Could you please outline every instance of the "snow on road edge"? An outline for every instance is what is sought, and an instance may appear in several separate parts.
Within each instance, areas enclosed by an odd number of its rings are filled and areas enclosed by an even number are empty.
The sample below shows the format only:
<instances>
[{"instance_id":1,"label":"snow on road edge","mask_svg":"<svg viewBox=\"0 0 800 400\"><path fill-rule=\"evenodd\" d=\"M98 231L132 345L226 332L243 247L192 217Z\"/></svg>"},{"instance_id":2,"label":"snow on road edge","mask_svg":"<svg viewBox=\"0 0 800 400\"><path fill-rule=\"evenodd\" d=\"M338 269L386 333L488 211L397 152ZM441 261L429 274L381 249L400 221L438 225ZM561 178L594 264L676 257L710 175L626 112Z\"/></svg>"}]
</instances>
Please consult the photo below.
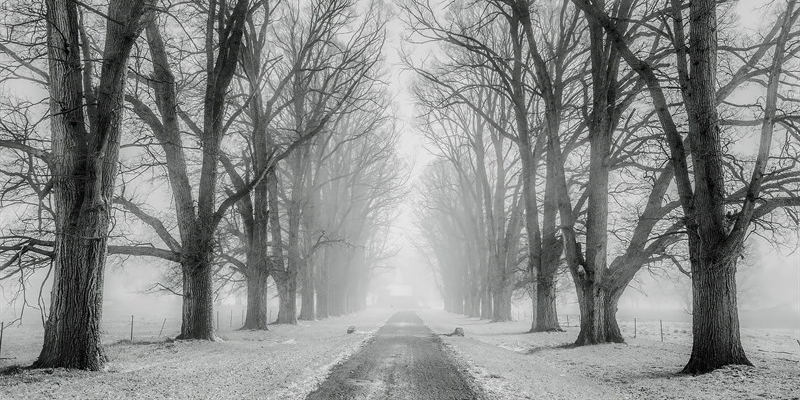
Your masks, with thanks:
<instances>
[{"instance_id":1,"label":"snow on road edge","mask_svg":"<svg viewBox=\"0 0 800 400\"><path fill-rule=\"evenodd\" d=\"M291 385L279 391L273 396L268 397L271 399L286 399L291 398L300 399L304 398L319 387L328 377L336 366L347 361L351 356L360 350L375 337L376 333L386 322L379 324L375 329L365 332L356 330L355 334L363 334L366 336L353 346L339 353L327 364L320 369L318 374L313 375L301 381L292 383Z\"/></svg>"}]
</instances>

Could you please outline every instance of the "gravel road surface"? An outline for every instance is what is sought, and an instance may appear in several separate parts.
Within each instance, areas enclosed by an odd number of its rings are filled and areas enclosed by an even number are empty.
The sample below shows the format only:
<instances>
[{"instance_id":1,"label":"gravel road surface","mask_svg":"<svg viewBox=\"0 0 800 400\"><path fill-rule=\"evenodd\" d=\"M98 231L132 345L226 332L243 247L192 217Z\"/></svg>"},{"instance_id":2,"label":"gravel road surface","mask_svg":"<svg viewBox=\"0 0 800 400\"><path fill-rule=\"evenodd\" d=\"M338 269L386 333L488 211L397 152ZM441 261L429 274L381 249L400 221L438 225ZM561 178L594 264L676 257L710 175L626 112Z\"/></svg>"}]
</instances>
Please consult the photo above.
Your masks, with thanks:
<instances>
[{"instance_id":1,"label":"gravel road surface","mask_svg":"<svg viewBox=\"0 0 800 400\"><path fill-rule=\"evenodd\" d=\"M413 311L403 311L393 315L370 342L347 360L333 369L327 379L313 392L306 398L311 400L322 399L456 399L460 400L477 399L482 397L475 393L459 369L458 365L444 349L440 338L433 333Z\"/></svg>"}]
</instances>

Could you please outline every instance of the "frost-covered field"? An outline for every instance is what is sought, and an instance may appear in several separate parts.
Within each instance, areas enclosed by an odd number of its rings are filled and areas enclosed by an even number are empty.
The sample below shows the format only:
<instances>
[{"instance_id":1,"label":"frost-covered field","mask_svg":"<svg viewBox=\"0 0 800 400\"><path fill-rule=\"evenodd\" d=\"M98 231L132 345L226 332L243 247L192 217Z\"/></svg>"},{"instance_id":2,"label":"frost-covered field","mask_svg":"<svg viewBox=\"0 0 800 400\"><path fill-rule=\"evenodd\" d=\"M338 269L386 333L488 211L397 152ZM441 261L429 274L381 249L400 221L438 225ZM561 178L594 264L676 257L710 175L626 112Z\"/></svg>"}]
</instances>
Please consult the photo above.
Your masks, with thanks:
<instances>
[{"instance_id":1,"label":"frost-covered field","mask_svg":"<svg viewBox=\"0 0 800 400\"><path fill-rule=\"evenodd\" d=\"M107 352L111 359L105 372L54 370L25 371L0 377L0 399L45 399L56 398L79 399L133 398L148 399L217 399L221 398L298 399L305 397L337 362L355 352L393 312L387 309L372 309L361 313L311 322L303 321L297 326L271 326L269 332L235 331L222 321L220 335L223 341L218 343L181 341L167 342L156 335L164 321L146 321L134 325L134 344L120 338L129 336L130 326L122 321L103 325L106 332ZM0 368L18 364L28 365L36 358L41 342L40 327L7 328L3 344L2 357L16 355L16 359L0 360ZM356 325L357 334L346 335L348 325ZM175 325L164 330L174 336Z\"/></svg>"},{"instance_id":2,"label":"frost-covered field","mask_svg":"<svg viewBox=\"0 0 800 400\"><path fill-rule=\"evenodd\" d=\"M530 322L490 323L434 310L417 311L435 333L449 333L457 326L464 327L466 337L442 337L455 356L468 365L473 378L494 399L800 399L800 330L742 330L743 343L755 367L730 367L702 376L677 375L690 353L690 328L686 323L664 323L665 341L661 343L659 321L637 322L637 338L628 338L627 343L573 348L558 347L574 340L578 330L573 326L563 333L527 334ZM177 321L167 320L162 337L158 336L164 319L135 320L134 343L122 339L130 336L130 322L123 319L111 319L104 326L108 354L111 359L105 372L54 370L25 371L0 377L0 399L91 399L110 398L173 399L216 398L301 399L323 380L332 366L358 349L394 311L386 309L373 309L356 315L302 323L297 326L272 326L269 332L236 331L223 318L220 332L223 342L168 342L164 339L177 333ZM21 327L6 328L1 356L16 358L0 360L0 367L31 364L41 345L41 328L31 324ZM623 321L622 328L627 337L633 334L633 325ZM359 331L356 335L344 334L348 325L356 325Z\"/></svg>"},{"instance_id":3,"label":"frost-covered field","mask_svg":"<svg viewBox=\"0 0 800 400\"><path fill-rule=\"evenodd\" d=\"M688 359L691 349L691 330L689 324L665 323L665 341L661 343L659 321L637 322L637 338L627 338L627 344L612 344L574 348L559 348L564 344L571 343L577 336L578 328L571 326L563 333L524 334L530 327L530 321L493 323L437 311L429 310L419 314L436 333L452 332L457 325L464 328L467 337L444 337L445 342L456 355L471 365L471 372L493 398L502 399L793 399L800 398L800 347L796 340L800 338L800 330L766 330L744 329L742 333L743 344L754 367L729 367L701 376L690 376L677 374ZM633 333L632 321L630 327L623 325L623 332Z\"/></svg>"}]
</instances>

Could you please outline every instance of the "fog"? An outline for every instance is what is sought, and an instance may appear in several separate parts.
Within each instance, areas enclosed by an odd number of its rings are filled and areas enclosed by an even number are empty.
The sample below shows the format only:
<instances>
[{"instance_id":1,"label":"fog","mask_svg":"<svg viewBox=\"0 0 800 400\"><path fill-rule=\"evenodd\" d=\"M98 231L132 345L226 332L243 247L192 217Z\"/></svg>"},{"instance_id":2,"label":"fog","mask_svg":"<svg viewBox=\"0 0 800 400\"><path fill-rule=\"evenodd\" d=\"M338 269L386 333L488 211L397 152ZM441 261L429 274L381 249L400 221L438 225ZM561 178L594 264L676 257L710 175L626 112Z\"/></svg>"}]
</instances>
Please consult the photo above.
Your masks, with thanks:
<instances>
[{"instance_id":1,"label":"fog","mask_svg":"<svg viewBox=\"0 0 800 400\"><path fill-rule=\"evenodd\" d=\"M419 199L422 178L428 175L439 154L424 137L417 119L420 113L417 102L409 90L418 79L408 66L442 55L442 49L433 43L414 43L413 35L396 10L387 25L387 38L385 50L386 80L396 135L392 150L405 169L399 172L403 175L402 198L385 210L391 215L387 226L382 226L386 252L372 267L369 278L368 304L381 305L380 297L388 291L395 297L411 295L421 307L443 307L442 284L435 258L431 256L429 246L420 236L414 205ZM738 273L739 306L745 326L763 323L757 316L771 315L769 324L800 328L800 254L796 250L800 230L782 230L778 235L789 235L782 246L772 244L766 239L753 235L747 242L749 253ZM168 262L146 258L110 256L104 285L104 314L106 318L119 319L131 315L180 317L181 298L163 288L175 286L169 276L173 266ZM620 300L618 313L622 317L663 315L672 318L687 318L691 296L689 280L674 267L660 266L654 270L641 269ZM46 270L25 277L24 286L9 278L0 287L5 300L0 309L0 320L11 322L25 310L26 319L41 320L36 304L48 304L51 281L43 282ZM163 171L155 169L128 181L124 193L165 219L173 230L175 225L168 215L174 204L164 180L158 180ZM157 235L145 225L120 212L115 233L142 243L157 243ZM216 294L215 305L239 310L244 308L246 295L242 281L223 285ZM559 273L558 310L560 314L579 314L576 297L567 272ZM741 2L736 10L743 28L758 31L760 22L757 12L767 1L757 2ZM518 289L512 297L515 316L529 315L531 306L526 289ZM44 94L39 87L20 80L4 84L5 93L27 93L32 96ZM13 205L2 210L3 225L11 225L25 209ZM272 280L268 290L270 315L276 314L279 306L275 284ZM122 150L122 160L136 160L142 155L134 146ZM318 204L321 209L330 209L331 204ZM744 91L737 96L746 99L749 95ZM342 236L335 239L347 242L350 238ZM751 148L745 140L738 146Z\"/></svg>"}]
</instances>

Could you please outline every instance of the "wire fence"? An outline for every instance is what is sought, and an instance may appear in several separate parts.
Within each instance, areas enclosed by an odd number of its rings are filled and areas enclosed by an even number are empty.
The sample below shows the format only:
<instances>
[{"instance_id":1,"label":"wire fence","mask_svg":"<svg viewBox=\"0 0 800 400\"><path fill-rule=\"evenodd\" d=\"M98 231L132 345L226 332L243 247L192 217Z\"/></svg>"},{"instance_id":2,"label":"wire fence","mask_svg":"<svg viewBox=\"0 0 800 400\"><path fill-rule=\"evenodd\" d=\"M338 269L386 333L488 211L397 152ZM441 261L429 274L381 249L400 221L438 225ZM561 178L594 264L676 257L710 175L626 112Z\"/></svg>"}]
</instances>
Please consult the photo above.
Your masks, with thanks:
<instances>
[{"instance_id":1,"label":"wire fence","mask_svg":"<svg viewBox=\"0 0 800 400\"><path fill-rule=\"evenodd\" d=\"M660 319L635 317L631 318L624 317L616 319L623 337L628 338L636 338L654 340L665 342L691 342L692 332L692 326L691 322L685 322ZM561 314L558 316L559 322L559 326L564 329L580 327L580 315L566 314ZM516 321L525 321L530 322L532 319L532 314L530 310L514 310L512 313L512 319Z\"/></svg>"},{"instance_id":2,"label":"wire fence","mask_svg":"<svg viewBox=\"0 0 800 400\"><path fill-rule=\"evenodd\" d=\"M149 314L145 315L133 313L129 315L105 315L101 323L101 329L102 339L105 344L124 342L143 343L163 341L180 335L182 320L180 314ZM37 316L23 319L15 319L12 324L0 320L0 367L21 362L33 361L37 357L42 345L44 331L41 319ZM215 311L214 322L217 333L222 335L239 329L243 326L245 318L245 307L223 307ZM272 321L277 314L271 307L268 311L268 320Z\"/></svg>"}]
</instances>

